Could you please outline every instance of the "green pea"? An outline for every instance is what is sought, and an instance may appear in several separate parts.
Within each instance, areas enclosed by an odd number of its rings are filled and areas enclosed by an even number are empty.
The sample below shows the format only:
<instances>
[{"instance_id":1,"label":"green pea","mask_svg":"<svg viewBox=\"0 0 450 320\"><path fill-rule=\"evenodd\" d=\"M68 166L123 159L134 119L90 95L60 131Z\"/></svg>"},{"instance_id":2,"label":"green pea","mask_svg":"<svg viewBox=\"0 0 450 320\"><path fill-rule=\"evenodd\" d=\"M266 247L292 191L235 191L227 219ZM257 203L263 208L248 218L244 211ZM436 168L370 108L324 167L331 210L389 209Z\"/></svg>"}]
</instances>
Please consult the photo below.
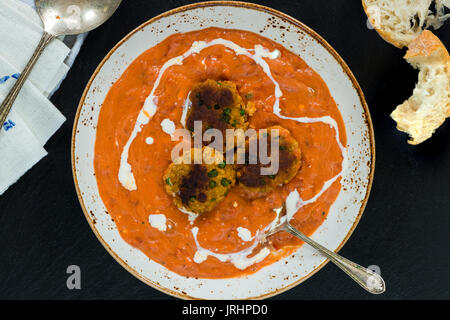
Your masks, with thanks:
<instances>
[{"instance_id":1,"label":"green pea","mask_svg":"<svg viewBox=\"0 0 450 320\"><path fill-rule=\"evenodd\" d=\"M168 179L165 179L166 184L172 186L172 183L170 177L166 178Z\"/></svg>"},{"instance_id":2,"label":"green pea","mask_svg":"<svg viewBox=\"0 0 450 320\"><path fill-rule=\"evenodd\" d=\"M229 179L223 178L222 178L221 182L222 186L226 187L232 182L228 180Z\"/></svg>"},{"instance_id":3,"label":"green pea","mask_svg":"<svg viewBox=\"0 0 450 320\"><path fill-rule=\"evenodd\" d=\"M218 175L218 171L215 169L214 169L209 172L208 173L208 177L213 178L213 177L217 177Z\"/></svg>"},{"instance_id":4,"label":"green pea","mask_svg":"<svg viewBox=\"0 0 450 320\"><path fill-rule=\"evenodd\" d=\"M222 169L225 168L226 164L225 161L223 162L222 163L217 166Z\"/></svg>"},{"instance_id":5,"label":"green pea","mask_svg":"<svg viewBox=\"0 0 450 320\"><path fill-rule=\"evenodd\" d=\"M209 185L210 188L215 188L217 184L216 181L212 180L210 180Z\"/></svg>"},{"instance_id":6,"label":"green pea","mask_svg":"<svg viewBox=\"0 0 450 320\"><path fill-rule=\"evenodd\" d=\"M226 123L230 123L229 122L231 118L228 114L223 114L222 116L222 120L226 122Z\"/></svg>"}]
</instances>

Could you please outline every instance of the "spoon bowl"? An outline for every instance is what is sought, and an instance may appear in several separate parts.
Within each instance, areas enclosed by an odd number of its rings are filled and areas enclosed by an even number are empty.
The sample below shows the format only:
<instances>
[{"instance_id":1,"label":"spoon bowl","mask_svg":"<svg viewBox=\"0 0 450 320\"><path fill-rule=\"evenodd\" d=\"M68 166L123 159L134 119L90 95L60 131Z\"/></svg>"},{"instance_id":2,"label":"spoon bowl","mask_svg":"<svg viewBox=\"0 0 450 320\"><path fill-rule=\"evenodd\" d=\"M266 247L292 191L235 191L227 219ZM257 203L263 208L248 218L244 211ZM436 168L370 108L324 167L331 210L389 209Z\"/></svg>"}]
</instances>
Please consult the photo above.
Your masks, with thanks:
<instances>
[{"instance_id":1,"label":"spoon bowl","mask_svg":"<svg viewBox=\"0 0 450 320\"><path fill-rule=\"evenodd\" d=\"M91 31L99 26L109 19L119 6L122 0L74 0L70 1L64 0L35 0L36 9L40 16L45 28L45 31L55 36L64 35L74 35Z\"/></svg>"}]
</instances>

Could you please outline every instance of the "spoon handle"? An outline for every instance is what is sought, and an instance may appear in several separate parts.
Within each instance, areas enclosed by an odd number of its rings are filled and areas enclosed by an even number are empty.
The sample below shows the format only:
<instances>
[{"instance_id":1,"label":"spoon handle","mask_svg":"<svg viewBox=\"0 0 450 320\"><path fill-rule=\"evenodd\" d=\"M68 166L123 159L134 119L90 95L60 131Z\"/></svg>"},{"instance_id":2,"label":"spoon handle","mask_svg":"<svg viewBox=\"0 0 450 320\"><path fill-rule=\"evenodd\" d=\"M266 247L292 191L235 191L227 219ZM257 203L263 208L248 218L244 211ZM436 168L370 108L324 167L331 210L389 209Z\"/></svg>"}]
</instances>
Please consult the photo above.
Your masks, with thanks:
<instances>
[{"instance_id":1,"label":"spoon handle","mask_svg":"<svg viewBox=\"0 0 450 320\"><path fill-rule=\"evenodd\" d=\"M20 91L28 77L32 69L46 47L55 37L55 36L48 33L44 31L41 39L36 49L33 54L28 63L17 80L0 106L0 129L1 129Z\"/></svg>"},{"instance_id":2,"label":"spoon handle","mask_svg":"<svg viewBox=\"0 0 450 320\"><path fill-rule=\"evenodd\" d=\"M336 265L367 291L373 294L380 294L385 292L385 283L381 276L376 273L353 262L343 257L336 253L329 250L311 239L299 231L290 224L286 224L285 231L299 238L320 252Z\"/></svg>"}]
</instances>

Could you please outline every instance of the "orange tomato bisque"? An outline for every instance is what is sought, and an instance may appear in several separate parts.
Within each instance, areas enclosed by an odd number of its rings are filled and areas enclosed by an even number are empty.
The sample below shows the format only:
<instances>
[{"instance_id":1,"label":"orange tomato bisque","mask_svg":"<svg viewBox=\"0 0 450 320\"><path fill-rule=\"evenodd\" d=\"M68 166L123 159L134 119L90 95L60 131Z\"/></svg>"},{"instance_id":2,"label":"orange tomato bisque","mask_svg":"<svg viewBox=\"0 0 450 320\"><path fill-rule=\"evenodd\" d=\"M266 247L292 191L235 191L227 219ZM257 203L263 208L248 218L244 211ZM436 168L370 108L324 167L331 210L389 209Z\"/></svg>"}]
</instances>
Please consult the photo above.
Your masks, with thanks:
<instances>
[{"instance_id":1,"label":"orange tomato bisque","mask_svg":"<svg viewBox=\"0 0 450 320\"><path fill-rule=\"evenodd\" d=\"M209 28L187 33L174 34L142 54L130 65L109 91L100 112L97 128L94 165L99 192L108 211L125 241L168 269L186 277L219 278L237 277L253 273L293 252L303 242L283 232L270 237L270 253L263 259L243 269L237 267L230 261L221 261L212 255L199 263L193 259L198 249L192 230L198 228L197 242L200 246L216 254L227 254L241 251L252 246L254 241L244 241L238 234L238 227L248 229L253 236L268 226L276 217L275 209L281 207L289 194L296 189L303 200L311 199L320 193L318 199L299 208L290 223L310 236L324 221L341 188L340 176L324 191L324 184L342 171L343 156L334 128L323 122L306 123L280 117L272 110L276 100L274 80L283 93L279 99L280 113L286 117L304 117L315 118L329 116L338 124L340 144L346 145L345 127L340 112L323 79L298 56L271 40L251 32L229 29ZM234 82L241 96L246 97L255 105L255 112L249 119L250 126L257 129L278 126L288 129L302 151L302 166L295 178L285 185L279 187L265 197L252 200L245 199L236 187L231 189L224 200L211 211L198 216L193 223L175 206L170 195L166 193L163 178L164 173L171 162L171 150L177 143L162 128L162 121L169 118L177 128L182 128L181 120L184 104L193 85L208 79ZM251 51L258 45L267 50L280 52L276 58L263 58L270 68L273 80L264 72L260 64L247 55L239 54L222 44L212 45L186 57L181 64L173 65L165 70L155 91L157 111L137 135L130 146L128 157L136 183L136 190L130 191L123 187L118 178L121 154L132 132L139 114L157 79L162 66L170 59L185 54L195 41L211 41L215 39L224 39ZM165 215L167 228L164 232L151 226L148 217L153 214ZM257 244L249 257L257 254L262 248Z\"/></svg>"}]
</instances>

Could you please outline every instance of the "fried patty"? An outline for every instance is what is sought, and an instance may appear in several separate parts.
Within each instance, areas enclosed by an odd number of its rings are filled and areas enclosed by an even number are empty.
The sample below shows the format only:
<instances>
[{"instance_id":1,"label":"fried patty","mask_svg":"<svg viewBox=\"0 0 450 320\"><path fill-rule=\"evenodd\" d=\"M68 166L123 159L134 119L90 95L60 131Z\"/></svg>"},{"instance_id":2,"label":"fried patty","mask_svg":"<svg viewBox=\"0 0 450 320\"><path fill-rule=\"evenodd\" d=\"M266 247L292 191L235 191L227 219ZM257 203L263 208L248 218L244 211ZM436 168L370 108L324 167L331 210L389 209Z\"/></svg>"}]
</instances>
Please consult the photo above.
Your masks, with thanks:
<instances>
[{"instance_id":1,"label":"fried patty","mask_svg":"<svg viewBox=\"0 0 450 320\"><path fill-rule=\"evenodd\" d=\"M212 128L220 130L225 138L226 129L241 129L246 130L248 127L248 117L252 115L254 111L252 103L246 104L240 96L235 84L229 81L221 81L207 80L194 86L191 92L190 97L192 104L187 114L186 123L186 128L191 131L194 131L194 121L202 121L202 135L207 130Z\"/></svg>"},{"instance_id":2,"label":"fried patty","mask_svg":"<svg viewBox=\"0 0 450 320\"><path fill-rule=\"evenodd\" d=\"M237 180L239 185L249 199L261 197L266 195L277 187L285 184L292 180L297 174L301 166L301 151L296 140L293 138L288 130L280 126L267 127L268 154L270 154L270 140L272 135L271 130L278 129L279 135L279 169L277 173L272 175L261 175L261 169L265 167L270 167L270 164L264 164L260 163L259 156L255 164L250 164L250 157L248 153L248 146L246 149L246 164L237 166ZM259 139L261 132L254 138Z\"/></svg>"},{"instance_id":3,"label":"fried patty","mask_svg":"<svg viewBox=\"0 0 450 320\"><path fill-rule=\"evenodd\" d=\"M202 160L202 164L180 163L176 162L171 164L167 169L163 177L166 191L171 195L176 206L181 209L200 214L210 211L219 203L224 199L230 189L235 185L236 179L236 173L233 165L227 165L223 160L223 155L211 148L205 147L202 149L191 149L190 153L193 161L193 156L195 152L201 152L210 159L214 158L211 164L207 164ZM186 154L182 157L186 160Z\"/></svg>"}]
</instances>

